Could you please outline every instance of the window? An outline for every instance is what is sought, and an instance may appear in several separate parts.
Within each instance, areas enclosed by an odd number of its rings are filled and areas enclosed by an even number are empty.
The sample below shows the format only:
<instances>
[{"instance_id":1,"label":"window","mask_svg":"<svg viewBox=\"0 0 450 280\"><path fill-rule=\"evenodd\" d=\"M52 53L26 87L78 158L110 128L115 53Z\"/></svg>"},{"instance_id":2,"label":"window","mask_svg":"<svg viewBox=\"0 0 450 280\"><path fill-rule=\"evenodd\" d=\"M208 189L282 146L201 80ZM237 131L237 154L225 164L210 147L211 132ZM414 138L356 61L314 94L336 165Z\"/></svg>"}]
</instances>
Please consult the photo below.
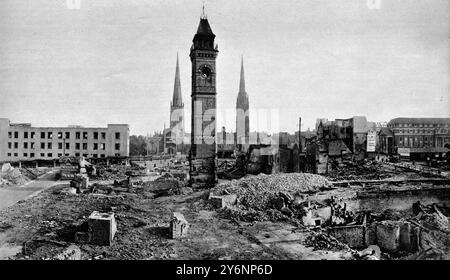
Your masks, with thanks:
<instances>
[{"instance_id":1,"label":"window","mask_svg":"<svg viewBox=\"0 0 450 280\"><path fill-rule=\"evenodd\" d=\"M51 158L52 157L52 153L49 153L48 152L47 157Z\"/></svg>"},{"instance_id":2,"label":"window","mask_svg":"<svg viewBox=\"0 0 450 280\"><path fill-rule=\"evenodd\" d=\"M105 143L101 143L100 145L100 149L103 150L107 149L106 148L106 147Z\"/></svg>"},{"instance_id":3,"label":"window","mask_svg":"<svg viewBox=\"0 0 450 280\"><path fill-rule=\"evenodd\" d=\"M45 139L45 132L41 132L41 139Z\"/></svg>"},{"instance_id":4,"label":"window","mask_svg":"<svg viewBox=\"0 0 450 280\"><path fill-rule=\"evenodd\" d=\"M115 150L120 150L120 143L116 143L115 146Z\"/></svg>"},{"instance_id":5,"label":"window","mask_svg":"<svg viewBox=\"0 0 450 280\"><path fill-rule=\"evenodd\" d=\"M63 147L63 143L59 142L61 143L58 143L58 149L60 149L60 151Z\"/></svg>"},{"instance_id":6,"label":"window","mask_svg":"<svg viewBox=\"0 0 450 280\"><path fill-rule=\"evenodd\" d=\"M83 139L88 139L88 132L83 132Z\"/></svg>"},{"instance_id":7,"label":"window","mask_svg":"<svg viewBox=\"0 0 450 280\"><path fill-rule=\"evenodd\" d=\"M8 138L12 138L12 132L8 132Z\"/></svg>"},{"instance_id":8,"label":"window","mask_svg":"<svg viewBox=\"0 0 450 280\"><path fill-rule=\"evenodd\" d=\"M70 143L65 143L65 149L70 149Z\"/></svg>"},{"instance_id":9,"label":"window","mask_svg":"<svg viewBox=\"0 0 450 280\"><path fill-rule=\"evenodd\" d=\"M14 148L17 149L18 149L18 142L15 142L14 144Z\"/></svg>"},{"instance_id":10,"label":"window","mask_svg":"<svg viewBox=\"0 0 450 280\"><path fill-rule=\"evenodd\" d=\"M45 157L45 154L44 153L40 153L40 157Z\"/></svg>"},{"instance_id":11,"label":"window","mask_svg":"<svg viewBox=\"0 0 450 280\"><path fill-rule=\"evenodd\" d=\"M66 153L65 156L69 156L69 153Z\"/></svg>"},{"instance_id":12,"label":"window","mask_svg":"<svg viewBox=\"0 0 450 280\"><path fill-rule=\"evenodd\" d=\"M35 132L31 132L30 134L30 138L33 139L35 138Z\"/></svg>"},{"instance_id":13,"label":"window","mask_svg":"<svg viewBox=\"0 0 450 280\"><path fill-rule=\"evenodd\" d=\"M101 158L105 158L105 154L101 154L100 156Z\"/></svg>"},{"instance_id":14,"label":"window","mask_svg":"<svg viewBox=\"0 0 450 280\"><path fill-rule=\"evenodd\" d=\"M18 157L18 153L14 153L14 157Z\"/></svg>"},{"instance_id":15,"label":"window","mask_svg":"<svg viewBox=\"0 0 450 280\"><path fill-rule=\"evenodd\" d=\"M106 134L107 133L103 132L101 134L101 139L104 140L106 139Z\"/></svg>"},{"instance_id":16,"label":"window","mask_svg":"<svg viewBox=\"0 0 450 280\"><path fill-rule=\"evenodd\" d=\"M80 137L81 133L80 132L76 132L76 137L75 135L76 139L80 139L81 135Z\"/></svg>"},{"instance_id":17,"label":"window","mask_svg":"<svg viewBox=\"0 0 450 280\"><path fill-rule=\"evenodd\" d=\"M50 142L47 143L47 148L50 149L52 149L52 143Z\"/></svg>"},{"instance_id":18,"label":"window","mask_svg":"<svg viewBox=\"0 0 450 280\"><path fill-rule=\"evenodd\" d=\"M52 132L48 132L48 139L52 139L52 134L53 136Z\"/></svg>"},{"instance_id":19,"label":"window","mask_svg":"<svg viewBox=\"0 0 450 280\"><path fill-rule=\"evenodd\" d=\"M62 154L60 153L58 153L58 157L62 157Z\"/></svg>"},{"instance_id":20,"label":"window","mask_svg":"<svg viewBox=\"0 0 450 280\"><path fill-rule=\"evenodd\" d=\"M93 154L94 159L95 158L98 158L98 155L97 154Z\"/></svg>"},{"instance_id":21,"label":"window","mask_svg":"<svg viewBox=\"0 0 450 280\"><path fill-rule=\"evenodd\" d=\"M30 145L31 145L30 148L33 149L34 149L35 143L36 142L31 142Z\"/></svg>"},{"instance_id":22,"label":"window","mask_svg":"<svg viewBox=\"0 0 450 280\"><path fill-rule=\"evenodd\" d=\"M83 154L83 157L87 158L88 156L88 154Z\"/></svg>"},{"instance_id":23,"label":"window","mask_svg":"<svg viewBox=\"0 0 450 280\"><path fill-rule=\"evenodd\" d=\"M34 153L30 153L30 158L34 158L35 156L35 154Z\"/></svg>"},{"instance_id":24,"label":"window","mask_svg":"<svg viewBox=\"0 0 450 280\"><path fill-rule=\"evenodd\" d=\"M27 149L28 148L28 144L29 143L25 142L23 144L24 149Z\"/></svg>"},{"instance_id":25,"label":"window","mask_svg":"<svg viewBox=\"0 0 450 280\"><path fill-rule=\"evenodd\" d=\"M28 157L28 154L27 153L23 153L23 157Z\"/></svg>"},{"instance_id":26,"label":"window","mask_svg":"<svg viewBox=\"0 0 450 280\"><path fill-rule=\"evenodd\" d=\"M7 156L10 157L11 157L11 153L8 153Z\"/></svg>"},{"instance_id":27,"label":"window","mask_svg":"<svg viewBox=\"0 0 450 280\"><path fill-rule=\"evenodd\" d=\"M24 138L28 138L28 132L24 132Z\"/></svg>"},{"instance_id":28,"label":"window","mask_svg":"<svg viewBox=\"0 0 450 280\"><path fill-rule=\"evenodd\" d=\"M16 138L17 140L19 133L17 132L18 131L14 132L14 138Z\"/></svg>"},{"instance_id":29,"label":"window","mask_svg":"<svg viewBox=\"0 0 450 280\"><path fill-rule=\"evenodd\" d=\"M83 143L83 150L87 150L87 143Z\"/></svg>"},{"instance_id":30,"label":"window","mask_svg":"<svg viewBox=\"0 0 450 280\"><path fill-rule=\"evenodd\" d=\"M58 139L62 139L63 137L63 133L62 132L58 132Z\"/></svg>"},{"instance_id":31,"label":"window","mask_svg":"<svg viewBox=\"0 0 450 280\"><path fill-rule=\"evenodd\" d=\"M118 132L115 133L115 138L116 140L120 140L120 133Z\"/></svg>"},{"instance_id":32,"label":"window","mask_svg":"<svg viewBox=\"0 0 450 280\"><path fill-rule=\"evenodd\" d=\"M93 150L98 150L98 143L94 143L93 146Z\"/></svg>"},{"instance_id":33,"label":"window","mask_svg":"<svg viewBox=\"0 0 450 280\"><path fill-rule=\"evenodd\" d=\"M41 142L41 149L45 149L45 143Z\"/></svg>"},{"instance_id":34,"label":"window","mask_svg":"<svg viewBox=\"0 0 450 280\"><path fill-rule=\"evenodd\" d=\"M65 137L66 139L70 139L70 132L65 132Z\"/></svg>"},{"instance_id":35,"label":"window","mask_svg":"<svg viewBox=\"0 0 450 280\"><path fill-rule=\"evenodd\" d=\"M10 142L8 142L8 148L11 149L12 147L12 143Z\"/></svg>"},{"instance_id":36,"label":"window","mask_svg":"<svg viewBox=\"0 0 450 280\"><path fill-rule=\"evenodd\" d=\"M94 132L93 134L93 138L96 139L98 139L98 132Z\"/></svg>"},{"instance_id":37,"label":"window","mask_svg":"<svg viewBox=\"0 0 450 280\"><path fill-rule=\"evenodd\" d=\"M80 150L80 143L75 143L75 148L76 150Z\"/></svg>"},{"instance_id":38,"label":"window","mask_svg":"<svg viewBox=\"0 0 450 280\"><path fill-rule=\"evenodd\" d=\"M75 153L75 156L78 157L80 156L80 153Z\"/></svg>"}]
</instances>

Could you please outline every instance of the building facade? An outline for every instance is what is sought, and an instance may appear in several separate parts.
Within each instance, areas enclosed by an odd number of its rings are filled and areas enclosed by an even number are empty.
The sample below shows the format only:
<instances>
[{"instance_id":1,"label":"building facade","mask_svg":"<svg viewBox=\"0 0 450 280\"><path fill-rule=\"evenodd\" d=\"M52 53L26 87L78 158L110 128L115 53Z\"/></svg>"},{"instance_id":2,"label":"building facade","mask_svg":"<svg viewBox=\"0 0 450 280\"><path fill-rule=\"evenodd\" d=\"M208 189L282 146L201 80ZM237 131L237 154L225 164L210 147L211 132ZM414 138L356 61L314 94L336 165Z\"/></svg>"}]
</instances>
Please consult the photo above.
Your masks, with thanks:
<instances>
[{"instance_id":1,"label":"building facade","mask_svg":"<svg viewBox=\"0 0 450 280\"><path fill-rule=\"evenodd\" d=\"M23 124L18 124L10 123L10 119L0 118L0 162L9 161L46 160L56 159L63 156L83 156L87 158L101 158L119 156L129 156L129 126L126 124L108 124L106 128L90 128L78 126L60 127L34 127L27 123Z\"/></svg>"},{"instance_id":2,"label":"building facade","mask_svg":"<svg viewBox=\"0 0 450 280\"><path fill-rule=\"evenodd\" d=\"M450 118L395 118L389 122L387 126L394 136L394 149L398 155L408 157L412 159L426 159L430 157L437 158L445 157L445 153L450 150Z\"/></svg>"},{"instance_id":3,"label":"building facade","mask_svg":"<svg viewBox=\"0 0 450 280\"><path fill-rule=\"evenodd\" d=\"M192 85L191 104L192 108L191 121L191 145L189 157L191 186L208 187L214 185L216 180L216 96L216 60L218 53L218 47L214 43L215 36L205 15L201 17L197 32L193 39L193 44L190 50L190 57L192 65Z\"/></svg>"}]
</instances>

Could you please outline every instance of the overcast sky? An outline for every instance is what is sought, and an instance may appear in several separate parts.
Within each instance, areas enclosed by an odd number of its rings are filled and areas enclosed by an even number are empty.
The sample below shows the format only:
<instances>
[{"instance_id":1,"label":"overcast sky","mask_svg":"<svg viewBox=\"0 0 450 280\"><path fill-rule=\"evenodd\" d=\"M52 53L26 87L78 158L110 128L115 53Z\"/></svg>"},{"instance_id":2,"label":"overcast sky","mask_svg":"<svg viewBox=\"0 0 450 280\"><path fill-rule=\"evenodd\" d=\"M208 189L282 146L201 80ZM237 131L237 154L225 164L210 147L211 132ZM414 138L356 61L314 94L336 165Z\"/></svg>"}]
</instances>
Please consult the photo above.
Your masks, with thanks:
<instances>
[{"instance_id":1,"label":"overcast sky","mask_svg":"<svg viewBox=\"0 0 450 280\"><path fill-rule=\"evenodd\" d=\"M364 115L372 121L387 121L396 117L450 117L450 0L380 0L379 9L369 9L366 0L208 0L206 6L207 15L219 47L217 82L219 119L218 128L225 124L228 130L235 130L234 118L225 120L223 113L235 107L239 84L240 58L244 54L246 85L252 112L271 108L279 111L279 130L292 132L297 129L298 117L303 117L303 129L314 128L315 119L321 117L332 119ZM129 123L132 134L146 134L162 128L169 123L169 109L172 96L177 51L180 58L182 93L185 105L186 131L190 131L190 67L189 50L198 25L202 7L202 0L81 0L80 9L69 9L65 0L1 0L0 5L0 116L8 118L13 122L29 122L36 126L65 126L71 124L90 126L105 126L109 123ZM251 130L259 129L253 120Z\"/></svg>"}]
</instances>

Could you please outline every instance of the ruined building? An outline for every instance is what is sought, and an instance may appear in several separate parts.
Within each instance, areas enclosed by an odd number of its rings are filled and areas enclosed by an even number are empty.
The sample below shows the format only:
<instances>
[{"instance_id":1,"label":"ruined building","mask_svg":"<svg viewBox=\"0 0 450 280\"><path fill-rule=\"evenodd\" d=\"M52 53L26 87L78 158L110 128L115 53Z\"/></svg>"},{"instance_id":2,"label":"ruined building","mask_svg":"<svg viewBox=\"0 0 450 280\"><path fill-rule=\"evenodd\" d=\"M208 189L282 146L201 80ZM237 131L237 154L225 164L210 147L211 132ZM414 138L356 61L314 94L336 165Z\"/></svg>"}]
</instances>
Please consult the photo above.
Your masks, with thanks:
<instances>
[{"instance_id":1,"label":"ruined building","mask_svg":"<svg viewBox=\"0 0 450 280\"><path fill-rule=\"evenodd\" d=\"M5 161L47 160L54 159L64 156L82 156L88 158L101 158L119 156L129 156L129 126L126 124L108 124L107 127L101 128L76 126L62 127L33 127L30 123L20 124L16 124L10 123L9 119L0 118L0 162Z\"/></svg>"},{"instance_id":2,"label":"ruined building","mask_svg":"<svg viewBox=\"0 0 450 280\"><path fill-rule=\"evenodd\" d=\"M215 36L205 15L202 15L197 32L193 39L193 44L190 51L190 55L192 66L192 85L191 104L192 108L191 121L191 147L189 156L190 172L190 181L192 186L197 187L208 187L213 186L216 180L216 121L216 58L218 54L218 47L214 43Z\"/></svg>"},{"instance_id":3,"label":"ruined building","mask_svg":"<svg viewBox=\"0 0 450 280\"><path fill-rule=\"evenodd\" d=\"M184 103L182 102L181 87L180 77L179 60L177 54L176 70L175 75L173 97L170 106L170 125L169 129L165 131L165 151L170 154L174 154L183 150L184 140L185 135L184 128Z\"/></svg>"},{"instance_id":4,"label":"ruined building","mask_svg":"<svg viewBox=\"0 0 450 280\"><path fill-rule=\"evenodd\" d=\"M249 102L248 95L245 89L245 81L244 72L243 57L241 60L241 67L240 80L239 91L236 104L236 138L237 150L241 151L247 149L249 144Z\"/></svg>"}]
</instances>

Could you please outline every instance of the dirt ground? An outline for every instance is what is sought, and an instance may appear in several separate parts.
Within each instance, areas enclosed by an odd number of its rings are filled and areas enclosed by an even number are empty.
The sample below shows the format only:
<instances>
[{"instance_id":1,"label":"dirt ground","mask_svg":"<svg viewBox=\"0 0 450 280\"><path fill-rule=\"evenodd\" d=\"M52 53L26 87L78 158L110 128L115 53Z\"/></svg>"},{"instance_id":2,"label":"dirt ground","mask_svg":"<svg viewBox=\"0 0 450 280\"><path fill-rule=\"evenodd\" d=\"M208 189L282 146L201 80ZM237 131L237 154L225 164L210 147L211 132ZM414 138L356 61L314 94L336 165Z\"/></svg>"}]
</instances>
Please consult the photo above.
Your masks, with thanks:
<instances>
[{"instance_id":1,"label":"dirt ground","mask_svg":"<svg viewBox=\"0 0 450 280\"><path fill-rule=\"evenodd\" d=\"M77 194L61 191L68 189L69 183L65 180L35 196L0 211L0 259L52 259L72 244L80 247L81 259L142 259L146 260L169 259L259 259L358 259L356 252L327 234L322 227L308 228L300 224L298 220L282 215L280 211L270 209L264 219L241 219L224 211L215 209L208 201L209 190L196 191L186 188L179 194L168 191L166 184L173 184L173 176L168 179L149 181L145 178L134 177L133 181L140 181L126 191L121 187L116 189L112 188L107 192ZM76 243L74 237L76 232L85 230L85 220L94 211L115 213L118 230L110 247ZM450 235L448 230L430 230L431 226L425 225L423 237L424 241L423 247L433 249L422 255L404 256L425 259L450 258ZM400 172L375 164L365 166L363 172L357 167L350 168L347 173L328 177L330 180L379 178L378 174L384 174L383 178L415 178L420 175L408 172ZM187 238L178 240L170 238L170 222L173 212L181 212L190 224ZM318 192L314 196L327 198L331 195L342 198L355 192L354 188L342 187L327 190L317 187ZM125 169L107 174L98 181L90 181L91 185L97 183L112 186L111 176L125 177ZM244 179L242 188L254 188L258 191L270 181L259 175L259 180L248 182ZM281 175L282 182L297 185L295 175ZM388 219L397 220L407 216L399 214ZM247 204L252 201L246 196Z\"/></svg>"},{"instance_id":2,"label":"dirt ground","mask_svg":"<svg viewBox=\"0 0 450 280\"><path fill-rule=\"evenodd\" d=\"M59 252L74 243L74 235L92 211L115 212L118 230L111 246L100 246L84 244L80 245L82 259L262 259L346 259L351 258L350 250L315 250L314 246L305 246L314 232L296 227L288 223L274 222L266 222L246 223L220 218L218 213L206 202L207 192L200 191L185 195L177 195L149 198L148 193L152 191L151 185L142 188L133 193L121 193L108 196L88 194L62 194L55 191L64 186L59 185L51 188L30 199L12 206L0 212L0 246L4 252L17 253L11 256L3 256L13 259L51 259ZM181 240L170 240L169 223L173 211L181 212L190 224L188 237Z\"/></svg>"}]
</instances>

